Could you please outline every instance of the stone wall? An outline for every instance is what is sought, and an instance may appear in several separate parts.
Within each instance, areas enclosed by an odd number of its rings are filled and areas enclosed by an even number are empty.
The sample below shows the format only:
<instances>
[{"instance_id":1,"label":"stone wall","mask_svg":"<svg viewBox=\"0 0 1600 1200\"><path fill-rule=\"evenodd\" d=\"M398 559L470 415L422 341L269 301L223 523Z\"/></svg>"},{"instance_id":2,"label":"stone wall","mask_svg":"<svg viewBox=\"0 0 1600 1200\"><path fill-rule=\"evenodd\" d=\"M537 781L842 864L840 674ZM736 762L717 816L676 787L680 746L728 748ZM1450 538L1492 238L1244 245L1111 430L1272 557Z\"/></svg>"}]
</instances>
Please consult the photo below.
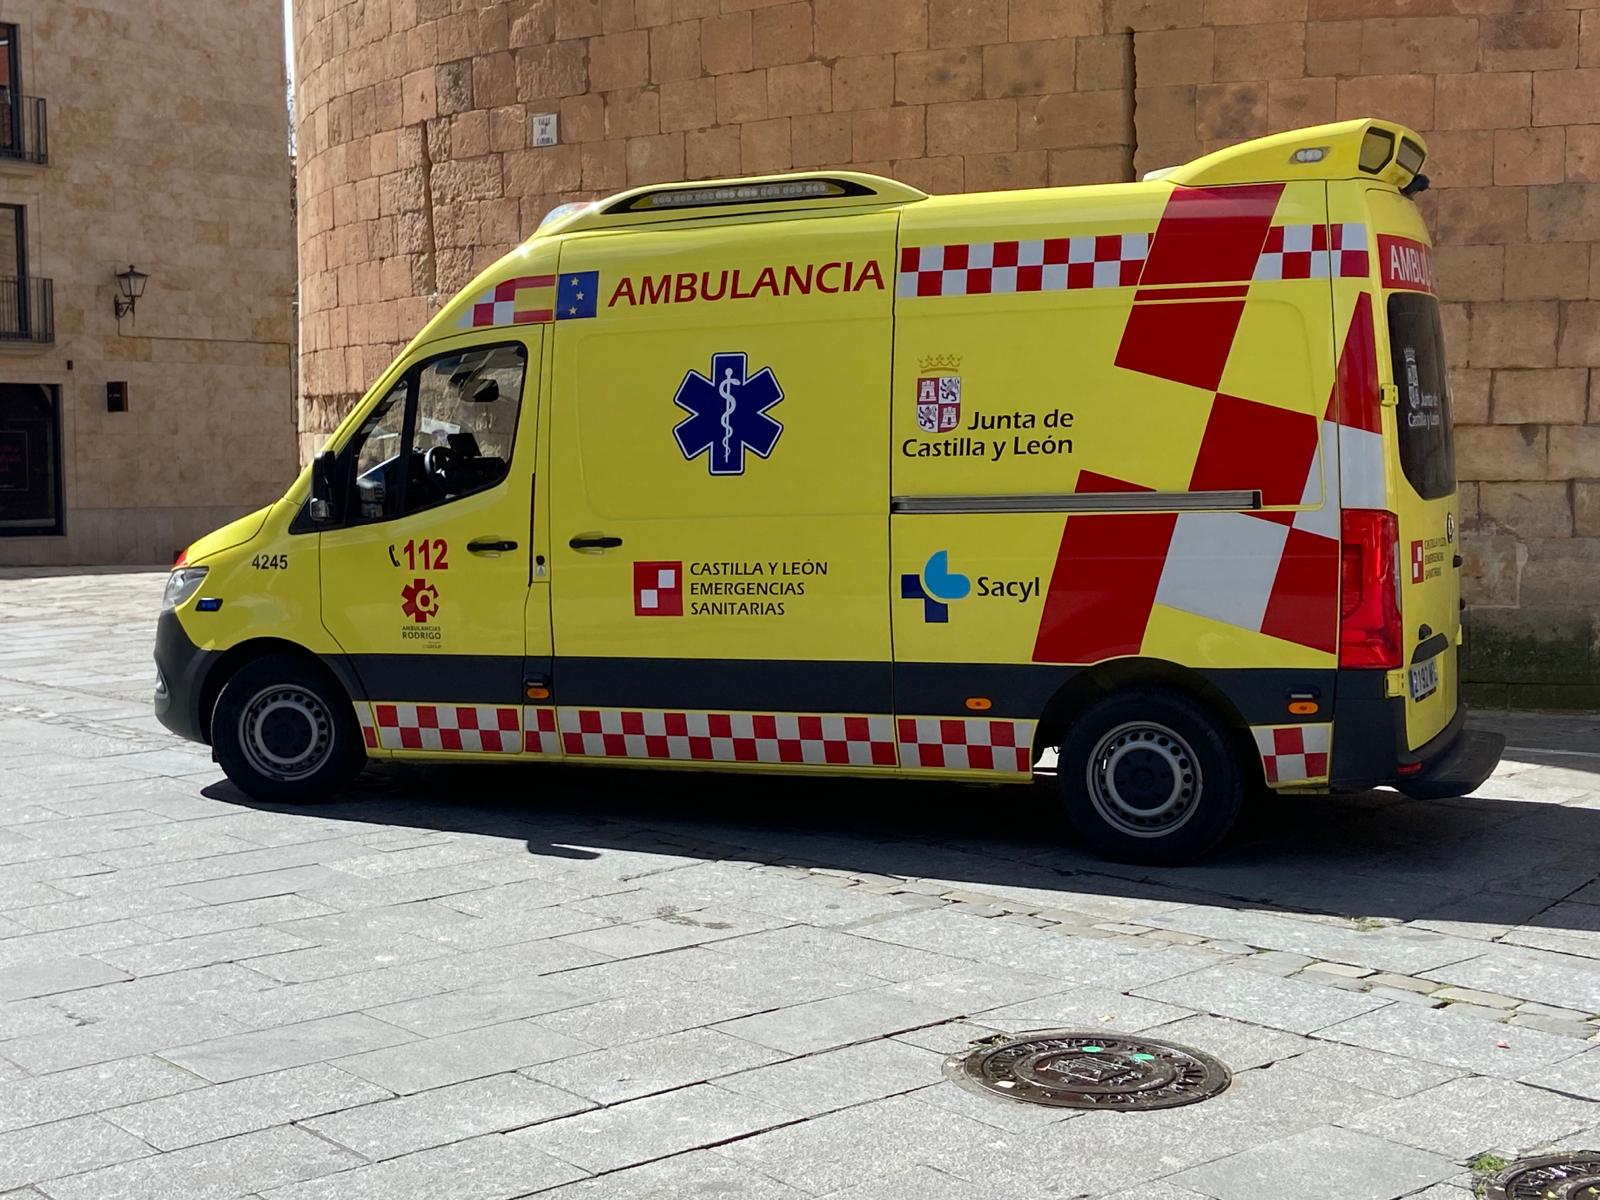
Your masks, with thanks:
<instances>
[{"instance_id":1,"label":"stone wall","mask_svg":"<svg viewBox=\"0 0 1600 1200\"><path fill-rule=\"evenodd\" d=\"M295 0L300 113L303 457L377 375L438 302L531 232L550 206L654 181L845 165L892 175L936 192L1123 180L1239 139L1326 120L1376 114L1410 123L1429 137L1434 188L1420 199L1437 240L1455 388L1471 639L1466 666L1480 702L1600 704L1600 161L1600 10L1480 0ZM531 148L531 116L559 113L560 145Z\"/></svg>"},{"instance_id":2,"label":"stone wall","mask_svg":"<svg viewBox=\"0 0 1600 1200\"><path fill-rule=\"evenodd\" d=\"M295 269L291 226L281 6L266 0L3 0L0 19L18 25L23 93L44 98L48 112L49 162L39 166L0 158L0 203L26 206L30 273L54 280L55 342L0 344L0 382L41 383L59 387L65 495L64 536L0 537L0 563L164 563L202 532L279 496L296 471L291 338ZM134 316L113 315L114 274L132 263L150 277ZM129 411L108 413L105 384L115 379L129 384Z\"/></svg>"}]
</instances>

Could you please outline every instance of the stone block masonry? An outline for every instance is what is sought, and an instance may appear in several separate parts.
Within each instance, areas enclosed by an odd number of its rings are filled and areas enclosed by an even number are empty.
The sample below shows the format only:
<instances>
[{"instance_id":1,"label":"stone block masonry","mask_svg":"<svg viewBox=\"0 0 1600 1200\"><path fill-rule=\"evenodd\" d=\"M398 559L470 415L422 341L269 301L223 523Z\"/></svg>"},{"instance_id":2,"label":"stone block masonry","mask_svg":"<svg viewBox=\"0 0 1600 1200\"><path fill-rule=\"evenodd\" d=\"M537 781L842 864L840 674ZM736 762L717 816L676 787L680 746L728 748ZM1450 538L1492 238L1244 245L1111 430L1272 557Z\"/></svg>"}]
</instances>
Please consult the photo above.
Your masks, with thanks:
<instances>
[{"instance_id":1,"label":"stone block masonry","mask_svg":"<svg viewBox=\"0 0 1600 1200\"><path fill-rule=\"evenodd\" d=\"M1468 628L1463 670L1473 702L1499 706L1600 706L1600 147L1600 10L1418 0L885 0L295 0L300 173L301 455L307 457L441 300L526 236L553 205L655 181L842 166L888 174L935 192L1118 181L1239 140L1298 126L1368 114L1413 124L1429 138L1431 190L1419 198L1435 237L1455 395ZM561 144L531 148L531 116L558 113Z\"/></svg>"}]
</instances>

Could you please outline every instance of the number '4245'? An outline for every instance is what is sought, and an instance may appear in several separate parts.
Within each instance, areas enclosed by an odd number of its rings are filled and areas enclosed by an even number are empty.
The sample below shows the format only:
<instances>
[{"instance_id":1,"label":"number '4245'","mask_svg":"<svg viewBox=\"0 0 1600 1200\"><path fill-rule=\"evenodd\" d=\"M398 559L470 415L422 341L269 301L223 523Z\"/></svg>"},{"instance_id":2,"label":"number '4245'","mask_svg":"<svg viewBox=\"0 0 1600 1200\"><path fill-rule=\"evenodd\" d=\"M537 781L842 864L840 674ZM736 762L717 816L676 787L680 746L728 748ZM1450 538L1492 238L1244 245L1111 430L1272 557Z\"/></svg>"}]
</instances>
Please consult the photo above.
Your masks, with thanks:
<instances>
[{"instance_id":1,"label":"number '4245'","mask_svg":"<svg viewBox=\"0 0 1600 1200\"><path fill-rule=\"evenodd\" d=\"M258 570L286 570L288 565L288 556L285 552L278 554L257 554L251 561L252 567Z\"/></svg>"}]
</instances>

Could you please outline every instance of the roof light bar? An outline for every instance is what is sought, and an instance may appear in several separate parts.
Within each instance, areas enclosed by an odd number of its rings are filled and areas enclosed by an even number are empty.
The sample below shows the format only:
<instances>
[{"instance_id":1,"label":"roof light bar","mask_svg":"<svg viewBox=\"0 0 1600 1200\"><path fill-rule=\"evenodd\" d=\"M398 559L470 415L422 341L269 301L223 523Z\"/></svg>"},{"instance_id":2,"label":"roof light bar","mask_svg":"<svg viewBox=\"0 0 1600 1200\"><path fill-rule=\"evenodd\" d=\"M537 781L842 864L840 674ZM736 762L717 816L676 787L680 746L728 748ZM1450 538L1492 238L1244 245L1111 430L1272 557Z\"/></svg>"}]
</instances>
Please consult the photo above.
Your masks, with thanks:
<instances>
[{"instance_id":1,"label":"roof light bar","mask_svg":"<svg viewBox=\"0 0 1600 1200\"><path fill-rule=\"evenodd\" d=\"M1303 147L1295 151L1291 161L1296 164L1311 164L1323 161L1328 152L1329 147Z\"/></svg>"},{"instance_id":2,"label":"roof light bar","mask_svg":"<svg viewBox=\"0 0 1600 1200\"><path fill-rule=\"evenodd\" d=\"M665 190L648 196L640 208L665 208L694 207L813 198L845 194L842 189L826 180L810 179L705 188Z\"/></svg>"}]
</instances>

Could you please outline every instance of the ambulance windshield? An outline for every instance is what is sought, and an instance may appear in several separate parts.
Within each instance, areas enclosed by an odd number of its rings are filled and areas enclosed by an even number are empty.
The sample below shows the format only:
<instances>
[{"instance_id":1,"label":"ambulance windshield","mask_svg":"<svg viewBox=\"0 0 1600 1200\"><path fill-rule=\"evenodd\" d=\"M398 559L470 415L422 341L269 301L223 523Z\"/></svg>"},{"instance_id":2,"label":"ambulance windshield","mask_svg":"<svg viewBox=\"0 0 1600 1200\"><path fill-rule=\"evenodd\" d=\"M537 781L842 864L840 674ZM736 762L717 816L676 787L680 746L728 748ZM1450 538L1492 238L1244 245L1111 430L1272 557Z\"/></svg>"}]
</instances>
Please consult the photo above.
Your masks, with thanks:
<instances>
[{"instance_id":1,"label":"ambulance windshield","mask_svg":"<svg viewBox=\"0 0 1600 1200\"><path fill-rule=\"evenodd\" d=\"M1415 292L1398 292L1389 296L1387 309L1394 379L1398 389L1397 425L1401 463L1405 476L1422 499L1436 499L1452 494L1456 488L1452 426L1438 302L1431 295Z\"/></svg>"}]
</instances>

